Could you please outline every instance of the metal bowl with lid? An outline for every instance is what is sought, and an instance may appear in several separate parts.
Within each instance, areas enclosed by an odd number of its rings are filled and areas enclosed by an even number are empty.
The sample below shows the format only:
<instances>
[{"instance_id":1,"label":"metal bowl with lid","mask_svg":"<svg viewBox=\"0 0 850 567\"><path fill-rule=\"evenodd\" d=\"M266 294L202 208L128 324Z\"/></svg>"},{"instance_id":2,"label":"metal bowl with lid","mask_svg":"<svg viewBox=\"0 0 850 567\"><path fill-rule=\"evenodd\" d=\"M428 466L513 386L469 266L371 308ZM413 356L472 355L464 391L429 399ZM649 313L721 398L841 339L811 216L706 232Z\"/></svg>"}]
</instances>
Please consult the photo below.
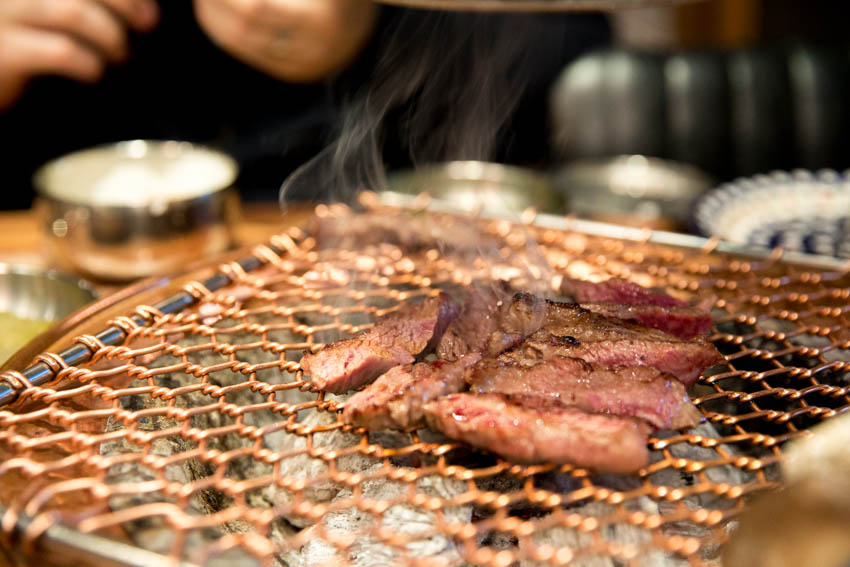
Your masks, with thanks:
<instances>
[{"instance_id":1,"label":"metal bowl with lid","mask_svg":"<svg viewBox=\"0 0 850 567\"><path fill-rule=\"evenodd\" d=\"M686 229L693 201L714 185L711 178L694 166L668 160L640 155L624 155L607 158L578 160L568 164L553 174L553 184L567 195L570 203L570 212L580 216L622 224L647 226L655 229L679 230Z\"/></svg>"},{"instance_id":2,"label":"metal bowl with lid","mask_svg":"<svg viewBox=\"0 0 850 567\"><path fill-rule=\"evenodd\" d=\"M518 213L530 207L542 212L563 213L565 205L563 196L554 190L545 176L524 168L483 161L453 161L398 172L389 176L387 186L390 191L409 194L426 193L433 197L449 202L460 210L471 212L482 211L493 213Z\"/></svg>"},{"instance_id":3,"label":"metal bowl with lid","mask_svg":"<svg viewBox=\"0 0 850 567\"><path fill-rule=\"evenodd\" d=\"M238 208L238 197L233 186L238 174L238 166L232 158L221 152L189 142L133 140L84 150L63 156L44 165L35 174L34 183L40 197L38 206L53 259L63 266L106 280L128 280L172 271L191 262L226 249L231 243L230 227Z\"/></svg>"}]
</instances>

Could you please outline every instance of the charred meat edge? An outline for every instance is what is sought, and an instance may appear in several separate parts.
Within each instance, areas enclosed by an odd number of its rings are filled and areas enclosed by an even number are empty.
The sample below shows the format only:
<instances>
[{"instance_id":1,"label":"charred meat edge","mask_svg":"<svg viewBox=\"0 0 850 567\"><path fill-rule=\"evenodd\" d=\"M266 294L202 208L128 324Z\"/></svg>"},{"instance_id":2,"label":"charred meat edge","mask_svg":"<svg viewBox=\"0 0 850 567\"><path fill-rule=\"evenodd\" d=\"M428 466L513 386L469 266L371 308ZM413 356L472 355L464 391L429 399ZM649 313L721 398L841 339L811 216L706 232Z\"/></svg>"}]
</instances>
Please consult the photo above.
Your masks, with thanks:
<instances>
[{"instance_id":1,"label":"charred meat edge","mask_svg":"<svg viewBox=\"0 0 850 567\"><path fill-rule=\"evenodd\" d=\"M363 390L355 394L347 400L342 415L343 422L372 430L393 429L405 429L411 427L420 427L424 425L424 405L442 396L462 391L467 387L464 378L465 371L480 359L475 353L453 362L437 361L400 366L391 369Z\"/></svg>"},{"instance_id":2,"label":"charred meat edge","mask_svg":"<svg viewBox=\"0 0 850 567\"><path fill-rule=\"evenodd\" d=\"M681 339L688 340L707 335L710 331L713 323L710 314L703 310L693 307L645 305L625 305L608 302L582 303L581 307L603 315L629 321L633 321L647 327L659 330Z\"/></svg>"},{"instance_id":3,"label":"charred meat edge","mask_svg":"<svg viewBox=\"0 0 850 567\"><path fill-rule=\"evenodd\" d=\"M311 377L313 384L319 389L334 393L341 393L367 384L394 366L412 363L416 356L433 348L458 312L457 306L449 296L442 292L418 304L406 305L395 313L378 321L373 328L360 335L331 343L317 352L304 355L301 360L301 369Z\"/></svg>"},{"instance_id":4,"label":"charred meat edge","mask_svg":"<svg viewBox=\"0 0 850 567\"><path fill-rule=\"evenodd\" d=\"M520 361L534 358L543 359L556 355L582 359L587 361L610 366L628 366L637 365L650 366L674 376L687 387L694 383L705 369L721 362L723 358L712 344L703 340L684 341L655 329L650 329L638 324L594 313L575 304L545 301L545 314L541 328L530 336L517 348L509 352Z\"/></svg>"},{"instance_id":5,"label":"charred meat edge","mask_svg":"<svg viewBox=\"0 0 850 567\"><path fill-rule=\"evenodd\" d=\"M593 282L565 277L561 283L560 290L562 294L572 297L577 303L594 302L611 302L626 305L652 305L668 307L687 307L688 303L665 293L646 288L630 281L618 278L613 278L600 282Z\"/></svg>"},{"instance_id":6,"label":"charred meat edge","mask_svg":"<svg viewBox=\"0 0 850 567\"><path fill-rule=\"evenodd\" d=\"M489 451L515 462L571 464L599 472L631 473L647 465L649 454L647 445L649 426L642 421L624 417L588 413L574 407L568 407L557 401L536 396L507 396L499 394L480 394L460 393L443 397L426 405L426 419L429 426L452 438Z\"/></svg>"},{"instance_id":7,"label":"charred meat edge","mask_svg":"<svg viewBox=\"0 0 850 567\"><path fill-rule=\"evenodd\" d=\"M620 367L607 367L572 358L555 356L542 361L533 361L528 365L509 360L490 360L479 363L467 372L466 379L473 393L498 393L511 395L520 394L554 398L565 404L593 413L603 413L642 419L659 429L695 427L702 415L690 401L683 385L673 377L650 367L640 366Z\"/></svg>"}]
</instances>

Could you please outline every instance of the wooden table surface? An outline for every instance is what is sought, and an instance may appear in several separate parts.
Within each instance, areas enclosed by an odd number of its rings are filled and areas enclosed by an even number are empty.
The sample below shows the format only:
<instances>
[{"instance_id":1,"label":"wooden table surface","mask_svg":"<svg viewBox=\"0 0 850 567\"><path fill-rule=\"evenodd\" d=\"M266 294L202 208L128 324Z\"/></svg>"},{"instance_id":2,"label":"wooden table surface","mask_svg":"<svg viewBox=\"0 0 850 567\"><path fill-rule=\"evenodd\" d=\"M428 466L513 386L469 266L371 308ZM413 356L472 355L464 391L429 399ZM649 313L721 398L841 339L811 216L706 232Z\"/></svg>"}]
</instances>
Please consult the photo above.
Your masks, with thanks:
<instances>
[{"instance_id":1,"label":"wooden table surface","mask_svg":"<svg viewBox=\"0 0 850 567\"><path fill-rule=\"evenodd\" d=\"M51 262L47 255L44 235L34 210L24 211L0 211L0 262L31 265L41 267L51 267ZM293 225L303 225L314 209L312 204L291 204L284 213L276 202L243 204L239 219L234 228L235 248L262 242L273 235L284 231ZM112 283L94 282L102 297L125 286Z\"/></svg>"}]
</instances>

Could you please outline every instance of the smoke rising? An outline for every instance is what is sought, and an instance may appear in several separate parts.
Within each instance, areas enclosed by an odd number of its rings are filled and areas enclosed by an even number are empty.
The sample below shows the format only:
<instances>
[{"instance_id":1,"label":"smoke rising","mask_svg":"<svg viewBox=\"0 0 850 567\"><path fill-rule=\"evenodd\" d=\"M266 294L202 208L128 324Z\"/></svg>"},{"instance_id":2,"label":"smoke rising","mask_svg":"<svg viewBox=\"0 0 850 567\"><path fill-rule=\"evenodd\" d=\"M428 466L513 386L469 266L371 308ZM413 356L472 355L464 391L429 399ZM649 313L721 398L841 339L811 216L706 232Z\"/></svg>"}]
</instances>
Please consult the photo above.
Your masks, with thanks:
<instances>
[{"instance_id":1,"label":"smoke rising","mask_svg":"<svg viewBox=\"0 0 850 567\"><path fill-rule=\"evenodd\" d=\"M283 185L279 196L283 205L291 195L314 196L318 187L333 200L349 202L356 191L366 188L379 189L385 187L384 152L386 144L401 147L414 165L461 159L493 160L506 129L528 84L533 60L535 15L484 14L410 10L392 11L374 42L368 81L360 88L342 99L340 124L335 140L320 154L293 173Z\"/></svg>"}]
</instances>

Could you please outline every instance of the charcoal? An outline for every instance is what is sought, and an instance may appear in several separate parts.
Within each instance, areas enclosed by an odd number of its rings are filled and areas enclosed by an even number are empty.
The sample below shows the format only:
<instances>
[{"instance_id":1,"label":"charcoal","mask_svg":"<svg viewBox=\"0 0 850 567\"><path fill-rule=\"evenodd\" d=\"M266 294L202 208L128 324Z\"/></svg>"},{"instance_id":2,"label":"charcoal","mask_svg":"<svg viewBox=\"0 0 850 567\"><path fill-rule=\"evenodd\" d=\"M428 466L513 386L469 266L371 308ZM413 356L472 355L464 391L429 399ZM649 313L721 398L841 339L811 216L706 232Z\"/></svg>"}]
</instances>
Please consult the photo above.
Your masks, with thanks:
<instances>
[{"instance_id":1,"label":"charcoal","mask_svg":"<svg viewBox=\"0 0 850 567\"><path fill-rule=\"evenodd\" d=\"M317 565L327 562L348 560L353 566L360 567L397 564L399 551L366 533L374 527L374 517L352 506L327 514L322 521L324 528L337 536L355 536L347 557L341 557L337 548L319 535L319 531L314 529L316 536L309 539L308 543L297 552L292 552L282 555L291 567ZM424 558L450 566L461 564L461 556L452 538L439 534L430 534L435 522L435 515L423 508L404 504L395 504L383 513L381 526L397 533L415 537L419 533L423 534L422 539L416 539L405 546L406 556L413 558ZM417 481L417 492L433 497L451 499L466 491L466 484L460 481L433 476L427 476ZM390 500L405 496L409 490L406 485L381 478L363 481L361 488L363 499ZM468 523L471 518L471 506L466 505L443 509L443 521L450 523ZM352 498L353 492L347 488L338 493L333 502L343 502Z\"/></svg>"},{"instance_id":2,"label":"charcoal","mask_svg":"<svg viewBox=\"0 0 850 567\"><path fill-rule=\"evenodd\" d=\"M621 564L617 559L591 553L596 541L591 535L582 531L564 526L556 526L533 533L532 540L536 546L549 545L556 549L563 548L572 550L575 554L575 559L569 564L583 567L616 567ZM601 530L602 537L609 543L634 546L651 545L652 538L649 531L624 522L605 523ZM635 559L634 564L641 567L685 567L690 563L672 555L666 554L657 549L647 553L642 553ZM586 517L600 517L613 516L616 512L616 507L600 502L593 502L571 510ZM632 503L631 509L649 514L658 514L657 504L646 497L641 497ZM519 567L542 567L549 564L527 559L519 562Z\"/></svg>"}]
</instances>

